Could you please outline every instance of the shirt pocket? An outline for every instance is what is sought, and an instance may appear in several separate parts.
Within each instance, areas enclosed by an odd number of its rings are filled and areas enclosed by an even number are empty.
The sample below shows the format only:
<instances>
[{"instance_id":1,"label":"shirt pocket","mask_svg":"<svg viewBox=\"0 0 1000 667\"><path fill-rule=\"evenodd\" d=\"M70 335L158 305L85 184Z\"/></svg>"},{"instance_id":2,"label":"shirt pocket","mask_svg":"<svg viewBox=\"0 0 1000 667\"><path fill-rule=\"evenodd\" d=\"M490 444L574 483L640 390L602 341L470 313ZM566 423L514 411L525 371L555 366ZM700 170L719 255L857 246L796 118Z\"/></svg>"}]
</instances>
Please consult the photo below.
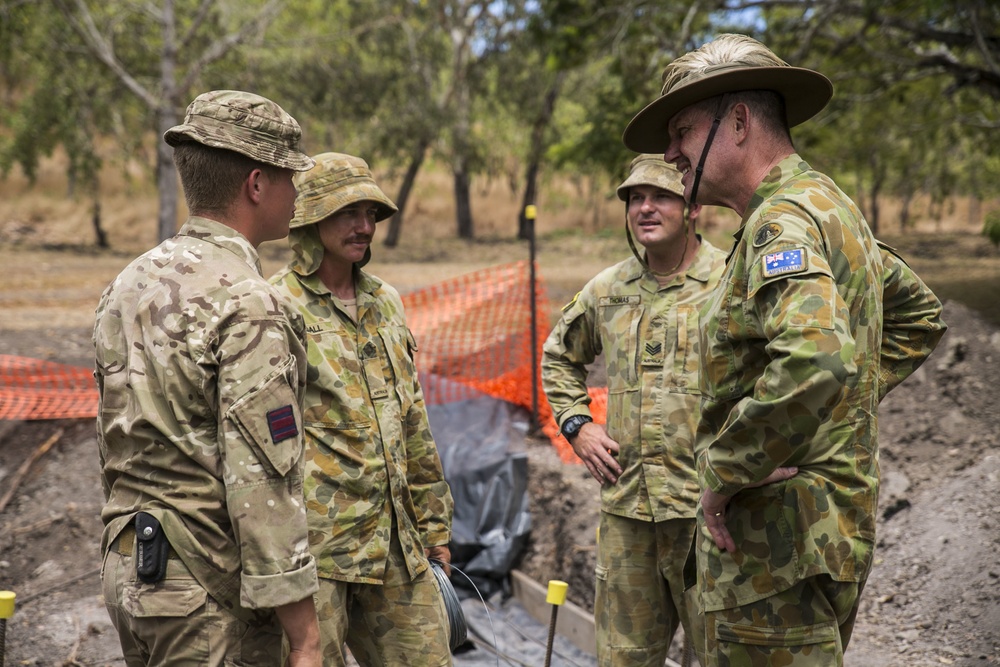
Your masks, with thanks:
<instances>
[{"instance_id":1,"label":"shirt pocket","mask_svg":"<svg viewBox=\"0 0 1000 667\"><path fill-rule=\"evenodd\" d=\"M258 388L245 395L234 404L229 414L246 440L248 445L260 462L268 464L279 476L284 477L299 461L302 451L302 416L298 396L292 387L297 386L297 372L293 359L289 359L281 370L269 378Z\"/></svg>"},{"instance_id":2,"label":"shirt pocket","mask_svg":"<svg viewBox=\"0 0 1000 667\"><path fill-rule=\"evenodd\" d=\"M392 370L392 377L387 377L385 382L392 382L401 410L401 416L404 420L413 403L413 389L416 383L417 372L413 357L413 352L416 348L415 342L408 328L400 325L390 327L379 327L378 331L388 358L389 366Z\"/></svg>"},{"instance_id":3,"label":"shirt pocket","mask_svg":"<svg viewBox=\"0 0 1000 667\"><path fill-rule=\"evenodd\" d=\"M641 303L641 297L640 296L602 297L599 300L599 312L598 316L602 339L605 343L604 352L609 392L622 391L637 384L639 357L639 331L645 308Z\"/></svg>"},{"instance_id":4,"label":"shirt pocket","mask_svg":"<svg viewBox=\"0 0 1000 667\"><path fill-rule=\"evenodd\" d=\"M676 324L676 331L672 362L668 370L670 375L669 380L669 385L673 391L683 393L700 394L699 381L699 315L698 308L690 304L677 305L675 310Z\"/></svg>"}]
</instances>

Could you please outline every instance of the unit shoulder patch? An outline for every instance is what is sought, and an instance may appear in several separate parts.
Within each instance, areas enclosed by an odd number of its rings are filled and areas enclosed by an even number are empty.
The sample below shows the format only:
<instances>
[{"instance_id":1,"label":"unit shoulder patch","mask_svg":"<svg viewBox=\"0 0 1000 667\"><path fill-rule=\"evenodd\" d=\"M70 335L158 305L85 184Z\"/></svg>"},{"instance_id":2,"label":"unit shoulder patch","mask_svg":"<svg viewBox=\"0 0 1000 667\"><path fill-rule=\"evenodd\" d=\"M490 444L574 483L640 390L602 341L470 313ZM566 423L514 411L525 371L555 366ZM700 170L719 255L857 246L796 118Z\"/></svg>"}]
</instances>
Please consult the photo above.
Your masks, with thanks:
<instances>
[{"instance_id":1,"label":"unit shoulder patch","mask_svg":"<svg viewBox=\"0 0 1000 667\"><path fill-rule=\"evenodd\" d=\"M783 232L783 228L779 223L773 222L767 222L760 227L756 232L753 239L753 247L761 247L769 243L780 236Z\"/></svg>"},{"instance_id":2,"label":"unit shoulder patch","mask_svg":"<svg viewBox=\"0 0 1000 667\"><path fill-rule=\"evenodd\" d=\"M291 405L285 406L269 411L266 416L272 440L274 444L290 438L296 437L299 433L293 409Z\"/></svg>"}]
</instances>

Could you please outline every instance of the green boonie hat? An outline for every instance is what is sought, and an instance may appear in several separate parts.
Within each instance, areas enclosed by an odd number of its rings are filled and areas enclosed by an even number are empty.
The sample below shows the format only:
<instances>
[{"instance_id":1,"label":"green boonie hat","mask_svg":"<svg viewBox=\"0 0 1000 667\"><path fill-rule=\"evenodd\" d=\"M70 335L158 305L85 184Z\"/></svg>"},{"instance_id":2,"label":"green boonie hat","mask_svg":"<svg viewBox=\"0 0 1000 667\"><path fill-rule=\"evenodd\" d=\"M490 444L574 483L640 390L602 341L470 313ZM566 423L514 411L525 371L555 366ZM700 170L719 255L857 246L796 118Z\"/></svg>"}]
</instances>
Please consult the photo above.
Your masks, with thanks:
<instances>
[{"instance_id":1,"label":"green boonie hat","mask_svg":"<svg viewBox=\"0 0 1000 667\"><path fill-rule=\"evenodd\" d=\"M684 188L682 182L682 175L673 164L665 162L662 153L656 154L642 154L633 159L630 165L630 172L628 176L617 188L617 197L627 203L630 188L637 185L649 185L657 187L682 197L684 196Z\"/></svg>"},{"instance_id":2,"label":"green boonie hat","mask_svg":"<svg viewBox=\"0 0 1000 667\"><path fill-rule=\"evenodd\" d=\"M361 201L373 201L376 205L376 223L397 213L397 207L376 184L369 166L362 158L339 153L328 152L314 156L315 166L307 172L295 176L294 180L298 190L295 216L290 223L290 229L316 223L348 205Z\"/></svg>"},{"instance_id":3,"label":"green boonie hat","mask_svg":"<svg viewBox=\"0 0 1000 667\"><path fill-rule=\"evenodd\" d=\"M309 170L315 162L298 148L302 130L296 120L275 103L256 94L241 91L219 90L200 94L187 108L184 122L167 130L162 137L170 147L191 141L212 147L233 151L272 166L299 171Z\"/></svg>"},{"instance_id":4,"label":"green boonie hat","mask_svg":"<svg viewBox=\"0 0 1000 667\"><path fill-rule=\"evenodd\" d=\"M815 71L790 66L758 41L743 35L723 34L713 41L676 59L664 69L661 96L634 116L623 133L623 142L629 149L639 152L664 152L669 144L667 126L673 116L690 105L725 93L752 90L769 90L779 93L785 101L788 126L793 127L810 119L825 107L833 95L833 85L827 77Z\"/></svg>"}]
</instances>

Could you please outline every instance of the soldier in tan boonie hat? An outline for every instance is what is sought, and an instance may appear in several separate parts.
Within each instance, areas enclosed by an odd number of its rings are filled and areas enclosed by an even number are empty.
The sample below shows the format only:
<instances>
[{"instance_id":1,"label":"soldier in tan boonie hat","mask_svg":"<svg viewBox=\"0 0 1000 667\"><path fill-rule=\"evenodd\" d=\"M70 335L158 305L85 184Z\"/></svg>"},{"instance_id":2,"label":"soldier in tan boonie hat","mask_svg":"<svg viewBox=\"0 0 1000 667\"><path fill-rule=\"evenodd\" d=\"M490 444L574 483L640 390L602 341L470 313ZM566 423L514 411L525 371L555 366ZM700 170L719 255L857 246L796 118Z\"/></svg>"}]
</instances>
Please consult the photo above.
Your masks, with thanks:
<instances>
[{"instance_id":1,"label":"soldier in tan boonie hat","mask_svg":"<svg viewBox=\"0 0 1000 667\"><path fill-rule=\"evenodd\" d=\"M95 370L101 406L97 419L102 484L105 491L102 580L104 599L127 665L280 665L284 649L297 665L321 665L320 632L313 595L318 591L316 560L308 550L309 532L303 503L304 433L302 402L307 361L302 318L261 275L259 244L287 236L296 195L292 172L309 168L314 162L298 150L299 124L272 101L244 91L215 91L199 95L189 107L184 123L165 132L190 213L178 232L131 262L105 290L96 309L94 330Z\"/></svg>"},{"instance_id":2,"label":"soldier in tan boonie hat","mask_svg":"<svg viewBox=\"0 0 1000 667\"><path fill-rule=\"evenodd\" d=\"M303 410L310 420L306 436L306 505L310 534L309 546L317 561L319 584L317 599L325 666L344 667L343 647L345 642L360 665L451 665L447 612L429 560L437 560L448 570L453 501L430 428L414 361L416 348L398 291L364 269L377 223L398 211L376 182L367 163L359 157L329 151L315 156L315 168L296 176L298 195L289 237L294 259L269 280L306 321L310 361Z\"/></svg>"},{"instance_id":3,"label":"soldier in tan boonie hat","mask_svg":"<svg viewBox=\"0 0 1000 667\"><path fill-rule=\"evenodd\" d=\"M640 154L631 161L629 175L617 188L616 193L619 199L625 202L625 227L627 240L632 252L641 263L649 269L648 254L640 253L635 244L630 218L629 199L631 190L636 186L645 185L655 187L675 195L683 200L684 196L684 189L681 179L682 175L675 166L664 161L662 154ZM694 222L701 207L691 207L686 201L683 210L683 227L681 238L688 239L689 228ZM655 273L673 273L682 265L687 257L687 246L685 241L685 252L681 253L675 265ZM692 250L697 250L696 243Z\"/></svg>"},{"instance_id":4,"label":"soldier in tan boonie hat","mask_svg":"<svg viewBox=\"0 0 1000 667\"><path fill-rule=\"evenodd\" d=\"M295 216L290 224L292 229L318 222L347 205L361 201L372 201L376 207L375 221L379 222L395 214L399 210L378 186L366 161L361 158L345 154L330 152L314 156L315 167L295 178L298 191Z\"/></svg>"},{"instance_id":5,"label":"soldier in tan boonie hat","mask_svg":"<svg viewBox=\"0 0 1000 667\"><path fill-rule=\"evenodd\" d=\"M634 256L606 269L590 280L564 311L544 346L541 379L563 435L601 488L595 612L596 645L599 665L663 665L677 628L683 625L685 640L701 654L704 632L696 596L685 583L683 572L695 530L698 492L693 444L697 421L699 366L697 362L698 310L719 281L725 266L725 253L697 234L695 226L700 207L687 205L679 171L659 154L640 154L631 161L629 173L616 190L625 207L626 236ZM586 380L590 366L602 353L607 360L608 424L592 424Z\"/></svg>"},{"instance_id":6,"label":"soldier in tan boonie hat","mask_svg":"<svg viewBox=\"0 0 1000 667\"><path fill-rule=\"evenodd\" d=\"M188 106L183 123L167 130L164 134L164 141L172 147L190 141L239 153L263 163L296 171L306 171L314 165L313 160L297 148L302 134L298 122L273 101L252 93L232 90L219 90L201 94Z\"/></svg>"}]
</instances>

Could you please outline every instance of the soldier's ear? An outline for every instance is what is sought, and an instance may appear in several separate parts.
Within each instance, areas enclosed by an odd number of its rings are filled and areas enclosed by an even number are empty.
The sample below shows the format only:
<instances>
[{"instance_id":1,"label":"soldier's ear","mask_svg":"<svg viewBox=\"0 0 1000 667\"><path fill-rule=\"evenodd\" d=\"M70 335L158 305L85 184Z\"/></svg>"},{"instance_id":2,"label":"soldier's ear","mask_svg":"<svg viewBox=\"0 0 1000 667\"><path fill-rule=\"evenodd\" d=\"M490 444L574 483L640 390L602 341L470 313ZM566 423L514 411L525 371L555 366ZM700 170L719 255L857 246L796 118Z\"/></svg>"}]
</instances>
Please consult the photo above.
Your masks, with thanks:
<instances>
[{"instance_id":1,"label":"soldier's ear","mask_svg":"<svg viewBox=\"0 0 1000 667\"><path fill-rule=\"evenodd\" d=\"M265 175L261 169L257 168L251 171L247 176L244 182L244 188L246 188L247 196L256 204L260 204L263 195Z\"/></svg>"}]
</instances>

